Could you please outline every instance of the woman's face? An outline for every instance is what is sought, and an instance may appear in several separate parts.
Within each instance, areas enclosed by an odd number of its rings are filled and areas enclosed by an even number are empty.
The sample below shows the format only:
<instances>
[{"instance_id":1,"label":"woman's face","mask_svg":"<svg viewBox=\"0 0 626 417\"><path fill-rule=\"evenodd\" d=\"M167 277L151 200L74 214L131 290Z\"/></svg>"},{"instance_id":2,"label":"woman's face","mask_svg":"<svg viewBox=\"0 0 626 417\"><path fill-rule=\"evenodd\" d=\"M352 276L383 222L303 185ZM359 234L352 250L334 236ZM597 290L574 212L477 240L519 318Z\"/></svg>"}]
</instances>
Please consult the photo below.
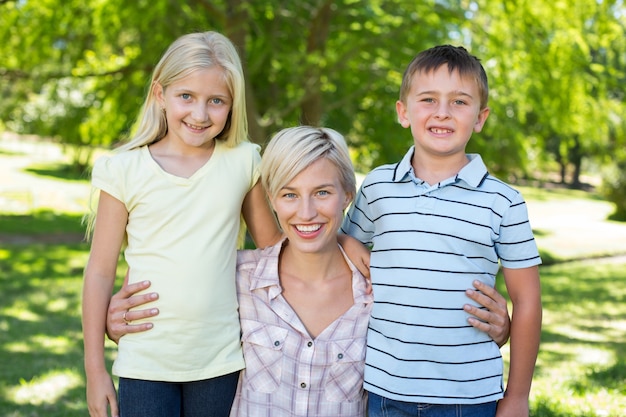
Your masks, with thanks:
<instances>
[{"instance_id":1,"label":"woman's face","mask_svg":"<svg viewBox=\"0 0 626 417\"><path fill-rule=\"evenodd\" d=\"M290 248L309 253L321 253L328 250L336 250L337 244L337 234L343 218L343 213L349 204L352 196L342 186L338 169L332 162L325 158L321 158L303 170L290 182L280 189L271 201L281 227L289 240Z\"/></svg>"}]
</instances>

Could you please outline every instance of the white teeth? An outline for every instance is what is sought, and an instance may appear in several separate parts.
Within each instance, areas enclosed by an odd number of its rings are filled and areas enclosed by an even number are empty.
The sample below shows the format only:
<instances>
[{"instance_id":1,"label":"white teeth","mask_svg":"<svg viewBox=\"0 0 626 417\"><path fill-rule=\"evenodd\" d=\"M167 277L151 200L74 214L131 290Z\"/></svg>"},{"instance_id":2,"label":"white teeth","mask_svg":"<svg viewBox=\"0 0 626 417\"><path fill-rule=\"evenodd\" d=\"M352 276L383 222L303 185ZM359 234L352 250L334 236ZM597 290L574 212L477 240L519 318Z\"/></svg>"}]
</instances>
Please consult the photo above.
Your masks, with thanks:
<instances>
[{"instance_id":1,"label":"white teeth","mask_svg":"<svg viewBox=\"0 0 626 417\"><path fill-rule=\"evenodd\" d=\"M316 231L320 229L321 227L322 226L318 224L316 225L297 225L295 226L298 231L308 233Z\"/></svg>"},{"instance_id":2,"label":"white teeth","mask_svg":"<svg viewBox=\"0 0 626 417\"><path fill-rule=\"evenodd\" d=\"M187 123L186 122L187 126L188 126L193 129L198 130L204 129L204 127L202 126L198 126Z\"/></svg>"},{"instance_id":3,"label":"white teeth","mask_svg":"<svg viewBox=\"0 0 626 417\"><path fill-rule=\"evenodd\" d=\"M449 133L452 131L448 129L431 128L431 130L433 133L440 134Z\"/></svg>"}]
</instances>

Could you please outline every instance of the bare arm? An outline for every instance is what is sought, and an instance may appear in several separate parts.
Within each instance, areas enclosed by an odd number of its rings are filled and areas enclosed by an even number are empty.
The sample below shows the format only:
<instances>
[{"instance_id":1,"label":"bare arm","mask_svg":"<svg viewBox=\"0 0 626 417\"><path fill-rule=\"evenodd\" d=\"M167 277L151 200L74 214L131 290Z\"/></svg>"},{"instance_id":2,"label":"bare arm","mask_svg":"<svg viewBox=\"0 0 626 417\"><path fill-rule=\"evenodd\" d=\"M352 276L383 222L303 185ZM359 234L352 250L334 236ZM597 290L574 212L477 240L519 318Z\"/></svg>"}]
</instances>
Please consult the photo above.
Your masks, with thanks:
<instances>
[{"instance_id":1,"label":"bare arm","mask_svg":"<svg viewBox=\"0 0 626 417\"><path fill-rule=\"evenodd\" d=\"M509 374L504 398L498 403L496 417L529 417L529 394L540 342L542 316L541 293L538 266L528 268L518 269L503 269L507 290L511 298L513 309L512 313L510 359Z\"/></svg>"},{"instance_id":2,"label":"bare arm","mask_svg":"<svg viewBox=\"0 0 626 417\"><path fill-rule=\"evenodd\" d=\"M468 319L469 323L474 327L490 335L495 342L501 347L508 341L510 332L510 319L505 298L494 288L477 280L472 283L477 290L467 290L466 295L487 309L481 309L469 304L464 305L465 311L476 317Z\"/></svg>"},{"instance_id":3,"label":"bare arm","mask_svg":"<svg viewBox=\"0 0 626 417\"><path fill-rule=\"evenodd\" d=\"M369 265L370 267L370 250L358 240L348 235L342 233L338 233L338 240L340 244L344 249L348 257L361 273L364 277L369 278L370 274Z\"/></svg>"},{"instance_id":4,"label":"bare arm","mask_svg":"<svg viewBox=\"0 0 626 417\"><path fill-rule=\"evenodd\" d=\"M270 206L266 197L266 192L259 181L247 194L243 202L242 211L243 216L251 236L257 247L262 248L275 244L281 239L282 235Z\"/></svg>"},{"instance_id":5,"label":"bare arm","mask_svg":"<svg viewBox=\"0 0 626 417\"><path fill-rule=\"evenodd\" d=\"M114 286L118 259L125 231L128 215L125 206L118 200L104 192L100 192L97 215L89 259L85 271L83 290L82 318L83 326L85 361L85 368L87 380L87 400L89 412L92 417L107 417L109 407L112 416L118 416L118 411L115 390L112 380L106 368L104 356L104 339L106 323L106 316L110 295Z\"/></svg>"}]
</instances>

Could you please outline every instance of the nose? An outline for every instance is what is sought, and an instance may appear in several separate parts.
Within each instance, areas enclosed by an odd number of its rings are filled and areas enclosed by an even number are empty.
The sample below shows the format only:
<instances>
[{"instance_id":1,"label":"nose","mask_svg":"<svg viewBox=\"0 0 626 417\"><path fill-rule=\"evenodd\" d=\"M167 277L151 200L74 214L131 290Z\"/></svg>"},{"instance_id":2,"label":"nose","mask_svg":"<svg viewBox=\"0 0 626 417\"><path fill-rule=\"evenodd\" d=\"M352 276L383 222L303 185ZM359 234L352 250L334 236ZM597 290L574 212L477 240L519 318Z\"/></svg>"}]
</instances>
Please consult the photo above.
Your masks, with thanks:
<instances>
[{"instance_id":1,"label":"nose","mask_svg":"<svg viewBox=\"0 0 626 417\"><path fill-rule=\"evenodd\" d=\"M450 112L449 105L445 101L441 101L438 106L435 113L435 117L440 119L444 119L449 117L450 116Z\"/></svg>"},{"instance_id":2,"label":"nose","mask_svg":"<svg viewBox=\"0 0 626 417\"><path fill-rule=\"evenodd\" d=\"M316 210L315 202L309 197L302 197L300 201L298 208L298 215L301 220L307 221L312 219L316 217L317 213L317 208Z\"/></svg>"},{"instance_id":3,"label":"nose","mask_svg":"<svg viewBox=\"0 0 626 417\"><path fill-rule=\"evenodd\" d=\"M198 122L203 122L207 120L208 118L208 105L205 103L199 101L193 106L192 110L191 115L194 120Z\"/></svg>"}]
</instances>

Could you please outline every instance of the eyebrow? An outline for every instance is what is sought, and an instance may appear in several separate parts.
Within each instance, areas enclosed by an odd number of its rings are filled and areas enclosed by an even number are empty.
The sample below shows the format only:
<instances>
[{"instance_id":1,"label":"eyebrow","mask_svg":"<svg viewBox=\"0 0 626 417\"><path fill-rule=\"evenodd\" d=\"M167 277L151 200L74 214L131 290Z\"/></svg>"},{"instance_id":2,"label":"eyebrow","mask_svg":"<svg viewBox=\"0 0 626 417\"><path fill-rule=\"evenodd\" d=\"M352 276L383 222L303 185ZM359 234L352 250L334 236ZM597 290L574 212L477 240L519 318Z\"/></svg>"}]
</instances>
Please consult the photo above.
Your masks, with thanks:
<instances>
[{"instance_id":1,"label":"eyebrow","mask_svg":"<svg viewBox=\"0 0 626 417\"><path fill-rule=\"evenodd\" d=\"M328 184L324 184L316 185L317 186L313 187L314 189L327 188L334 188L336 187L335 184L331 183L326 183ZM295 187L284 186L279 189L281 190L294 190L297 188Z\"/></svg>"},{"instance_id":2,"label":"eyebrow","mask_svg":"<svg viewBox=\"0 0 626 417\"><path fill-rule=\"evenodd\" d=\"M174 93L179 93L177 94L183 93L187 93L196 94L198 93L194 90L184 87L181 87L173 89ZM215 97L228 99L232 97L229 95L217 94L213 94L209 96L211 97Z\"/></svg>"},{"instance_id":3,"label":"eyebrow","mask_svg":"<svg viewBox=\"0 0 626 417\"><path fill-rule=\"evenodd\" d=\"M470 94L461 90L454 90L448 95L457 96L464 96L472 98L474 97ZM428 90L426 91L420 91L416 92L416 96L423 95L440 95L441 93L437 91L433 90Z\"/></svg>"}]
</instances>

